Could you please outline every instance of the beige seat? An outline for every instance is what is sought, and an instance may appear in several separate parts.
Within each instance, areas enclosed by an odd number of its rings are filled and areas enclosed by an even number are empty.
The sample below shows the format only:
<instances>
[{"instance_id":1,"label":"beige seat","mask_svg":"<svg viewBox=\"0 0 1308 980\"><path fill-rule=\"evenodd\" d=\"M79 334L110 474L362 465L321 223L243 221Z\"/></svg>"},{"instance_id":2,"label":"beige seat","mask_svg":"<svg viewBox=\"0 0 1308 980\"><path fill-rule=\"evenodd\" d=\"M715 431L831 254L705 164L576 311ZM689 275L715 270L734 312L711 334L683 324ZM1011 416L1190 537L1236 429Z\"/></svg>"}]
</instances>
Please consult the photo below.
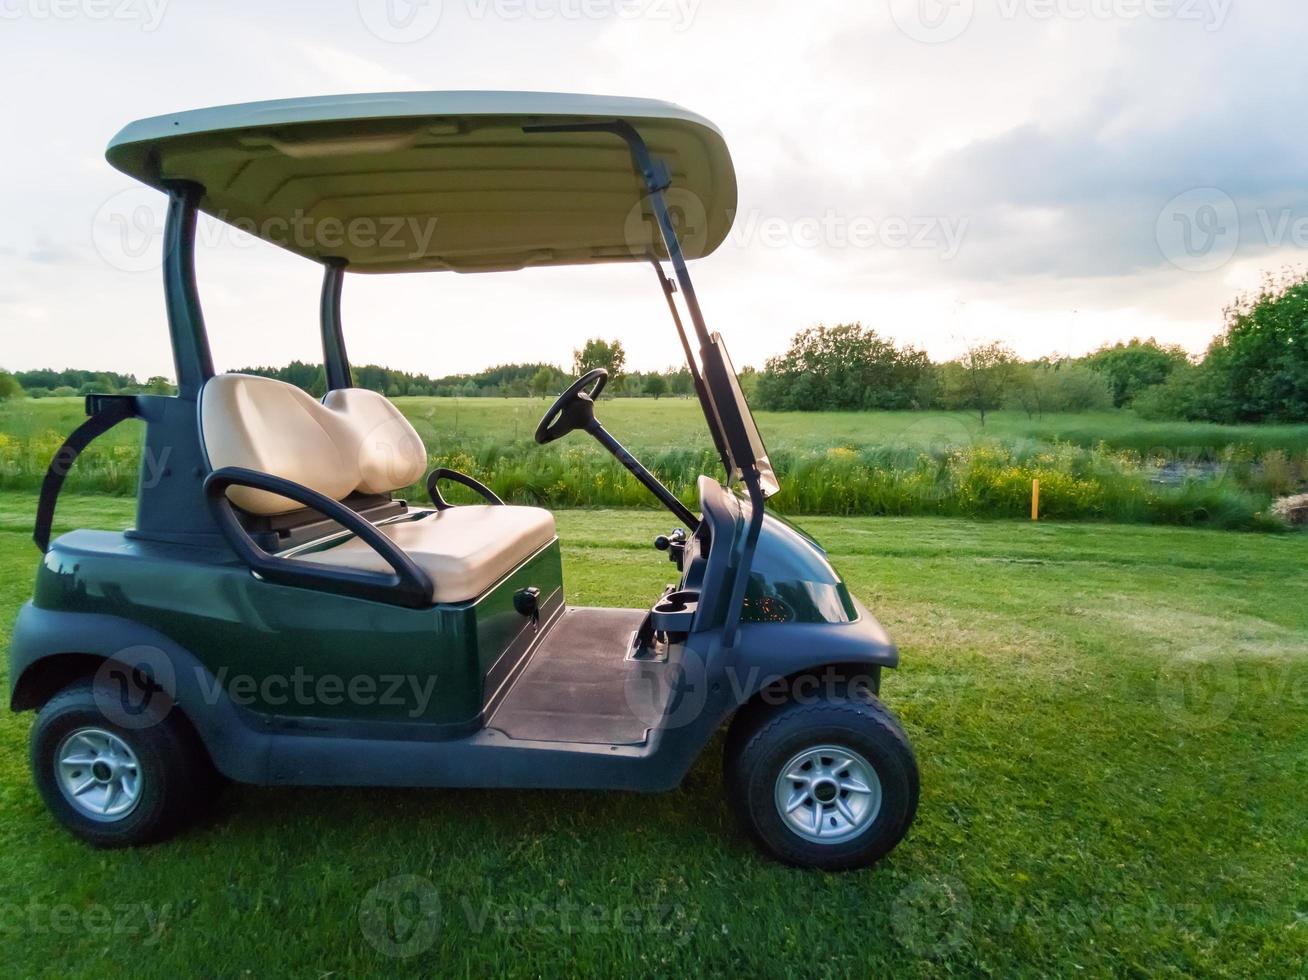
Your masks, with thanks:
<instances>
[{"instance_id":1,"label":"beige seat","mask_svg":"<svg viewBox=\"0 0 1308 980\"><path fill-rule=\"evenodd\" d=\"M268 378L231 374L212 377L203 388L200 401L201 436L212 468L239 466L283 477L339 500L353 493L384 494L419 481L426 471L427 453L420 437L398 409L380 394L364 389L333 390L321 403L294 386ZM452 603L474 599L518 565L555 538L553 515L540 508L511 506L456 507L381 526L381 530L433 578L433 602ZM369 546L352 537L323 550L295 555L298 560L386 573L391 567ZM302 509L300 504L280 495L234 486L227 493L233 504L254 515L274 515Z\"/></svg>"},{"instance_id":2,"label":"beige seat","mask_svg":"<svg viewBox=\"0 0 1308 980\"><path fill-rule=\"evenodd\" d=\"M454 507L413 520L381 525L381 530L433 579L433 602L455 603L478 597L523 560L553 541L556 526L550 512L536 507L475 505ZM337 546L297 556L300 560L387 573L392 569L371 547L352 536Z\"/></svg>"}]
</instances>

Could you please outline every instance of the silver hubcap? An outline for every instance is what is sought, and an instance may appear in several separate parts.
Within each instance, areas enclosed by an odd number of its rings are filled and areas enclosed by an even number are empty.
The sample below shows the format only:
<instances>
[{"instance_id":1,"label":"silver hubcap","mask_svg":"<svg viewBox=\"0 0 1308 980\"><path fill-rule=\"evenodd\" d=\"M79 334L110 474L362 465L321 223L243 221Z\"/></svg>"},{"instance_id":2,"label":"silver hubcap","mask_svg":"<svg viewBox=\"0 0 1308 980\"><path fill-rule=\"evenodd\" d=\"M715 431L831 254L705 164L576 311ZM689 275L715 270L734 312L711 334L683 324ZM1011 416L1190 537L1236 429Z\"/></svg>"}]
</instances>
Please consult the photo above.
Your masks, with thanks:
<instances>
[{"instance_id":1,"label":"silver hubcap","mask_svg":"<svg viewBox=\"0 0 1308 980\"><path fill-rule=\"evenodd\" d=\"M816 843L835 844L850 840L863 832L872 824L880 810L882 799L881 783L875 770L861 754L838 745L822 745L799 752L782 768L775 785L775 800L778 811L789 828L802 838Z\"/></svg>"},{"instance_id":2,"label":"silver hubcap","mask_svg":"<svg viewBox=\"0 0 1308 980\"><path fill-rule=\"evenodd\" d=\"M138 760L128 745L118 736L99 728L81 728L69 734L60 745L56 754L56 779L65 798L79 813L93 820L107 822L121 820L133 811L139 802L142 784Z\"/></svg>"}]
</instances>

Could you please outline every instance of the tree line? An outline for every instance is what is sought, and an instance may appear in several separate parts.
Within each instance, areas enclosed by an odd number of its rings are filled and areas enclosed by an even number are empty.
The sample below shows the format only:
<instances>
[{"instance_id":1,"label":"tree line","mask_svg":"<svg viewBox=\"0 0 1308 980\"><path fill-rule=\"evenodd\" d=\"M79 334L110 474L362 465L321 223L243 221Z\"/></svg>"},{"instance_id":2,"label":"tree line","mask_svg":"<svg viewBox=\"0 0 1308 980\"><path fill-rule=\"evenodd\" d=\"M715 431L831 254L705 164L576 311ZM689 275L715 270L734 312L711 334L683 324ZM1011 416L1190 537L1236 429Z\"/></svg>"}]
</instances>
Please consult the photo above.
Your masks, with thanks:
<instances>
[{"instance_id":1,"label":"tree line","mask_svg":"<svg viewBox=\"0 0 1308 980\"><path fill-rule=\"evenodd\" d=\"M812 327L796 333L785 352L768 360L760 373L748 367L740 371L742 387L757 408L780 411L969 410L984 420L996 408L1017 409L1035 418L1049 412L1081 412L1130 407L1147 418L1243 423L1308 421L1308 275L1269 276L1255 293L1239 298L1224 310L1224 327L1202 358L1193 359L1180 347L1139 338L1104 346L1087 356L1023 360L999 341L971 344L960 357L938 364L912 345L900 346L859 323ZM574 352L572 373L547 363L504 364L476 373L437 377L373 365L353 366L354 384L389 396L484 397L543 397L561 390L575 377L597 366L609 370L609 393L631 397L691 396L694 387L685 366L650 372L628 372L622 342L593 338ZM170 380L104 372L36 370L0 374L0 399L109 393L171 393ZM296 361L282 367L251 366L241 371L283 380L320 397L326 389L322 365Z\"/></svg>"}]
</instances>

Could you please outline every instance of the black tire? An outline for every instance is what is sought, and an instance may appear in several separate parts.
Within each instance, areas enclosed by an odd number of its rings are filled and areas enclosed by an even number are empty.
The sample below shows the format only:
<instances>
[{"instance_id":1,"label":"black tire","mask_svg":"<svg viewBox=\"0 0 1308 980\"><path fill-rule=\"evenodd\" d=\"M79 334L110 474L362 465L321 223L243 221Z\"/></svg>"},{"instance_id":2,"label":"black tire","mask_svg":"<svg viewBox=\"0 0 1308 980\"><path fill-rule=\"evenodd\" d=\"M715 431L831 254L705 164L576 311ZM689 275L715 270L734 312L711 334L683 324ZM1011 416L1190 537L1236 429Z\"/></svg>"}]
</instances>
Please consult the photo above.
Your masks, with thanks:
<instances>
[{"instance_id":1,"label":"black tire","mask_svg":"<svg viewBox=\"0 0 1308 980\"><path fill-rule=\"evenodd\" d=\"M789 865L828 870L845 870L868 866L883 857L901 841L915 818L920 789L919 774L912 748L893 714L869 692L826 698L808 703L793 702L775 706L754 705L739 714L728 735L724 771L726 793L739 818L764 851ZM855 751L873 768L880 785L880 803L869 823L850 838L831 843L819 843L801 836L782 816L776 797L781 769L802 752L826 745L838 745ZM805 804L812 813L817 804Z\"/></svg>"},{"instance_id":2,"label":"black tire","mask_svg":"<svg viewBox=\"0 0 1308 980\"><path fill-rule=\"evenodd\" d=\"M222 782L198 737L184 717L175 708L139 727L122 727L104 712L106 691L94 688L92 680L83 680L63 689L40 709L30 737L30 760L37 789L54 817L73 834L93 846L105 848L136 846L159 842L171 836L211 803ZM83 728L106 732L121 740L135 756L139 770L139 795L134 807L118 819L98 820L84 814L67 799L57 776L57 753L67 737Z\"/></svg>"}]
</instances>

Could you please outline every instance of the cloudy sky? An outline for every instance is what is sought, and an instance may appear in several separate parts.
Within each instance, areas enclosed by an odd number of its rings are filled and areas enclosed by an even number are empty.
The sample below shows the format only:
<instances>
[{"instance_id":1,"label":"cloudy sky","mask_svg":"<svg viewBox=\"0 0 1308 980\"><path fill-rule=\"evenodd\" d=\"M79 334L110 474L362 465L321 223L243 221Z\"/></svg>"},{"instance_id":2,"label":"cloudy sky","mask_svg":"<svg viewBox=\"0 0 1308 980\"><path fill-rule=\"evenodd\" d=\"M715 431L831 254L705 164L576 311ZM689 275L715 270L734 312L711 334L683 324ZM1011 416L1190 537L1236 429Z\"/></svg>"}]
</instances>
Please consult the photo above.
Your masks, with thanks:
<instances>
[{"instance_id":1,"label":"cloudy sky","mask_svg":"<svg viewBox=\"0 0 1308 980\"><path fill-rule=\"evenodd\" d=\"M156 258L115 251L108 214L160 207L102 160L105 144L126 121L181 109L301 95L425 89L530 89L657 97L677 102L714 120L728 137L739 175L740 211L728 242L693 268L711 326L726 335L737 364L760 364L803 326L854 320L946 358L977 339L1002 338L1024 355L1084 352L1108 341L1147 334L1200 352L1221 323L1221 307L1267 272L1303 264L1308 238L1308 133L1300 117L1308 79L1308 10L1301 0L482 0L329 0L275 3L252 0L0 0L0 119L6 136L0 197L0 365L13 369L55 366L171 374ZM502 274L349 278L344 301L352 358L439 375L506 361L549 360L562 365L589 334L623 338L632 367L661 367L676 361L675 339L648 268L609 266ZM199 258L200 287L219 368L319 358L315 326L319 268L273 247L206 230Z\"/></svg>"}]
</instances>

